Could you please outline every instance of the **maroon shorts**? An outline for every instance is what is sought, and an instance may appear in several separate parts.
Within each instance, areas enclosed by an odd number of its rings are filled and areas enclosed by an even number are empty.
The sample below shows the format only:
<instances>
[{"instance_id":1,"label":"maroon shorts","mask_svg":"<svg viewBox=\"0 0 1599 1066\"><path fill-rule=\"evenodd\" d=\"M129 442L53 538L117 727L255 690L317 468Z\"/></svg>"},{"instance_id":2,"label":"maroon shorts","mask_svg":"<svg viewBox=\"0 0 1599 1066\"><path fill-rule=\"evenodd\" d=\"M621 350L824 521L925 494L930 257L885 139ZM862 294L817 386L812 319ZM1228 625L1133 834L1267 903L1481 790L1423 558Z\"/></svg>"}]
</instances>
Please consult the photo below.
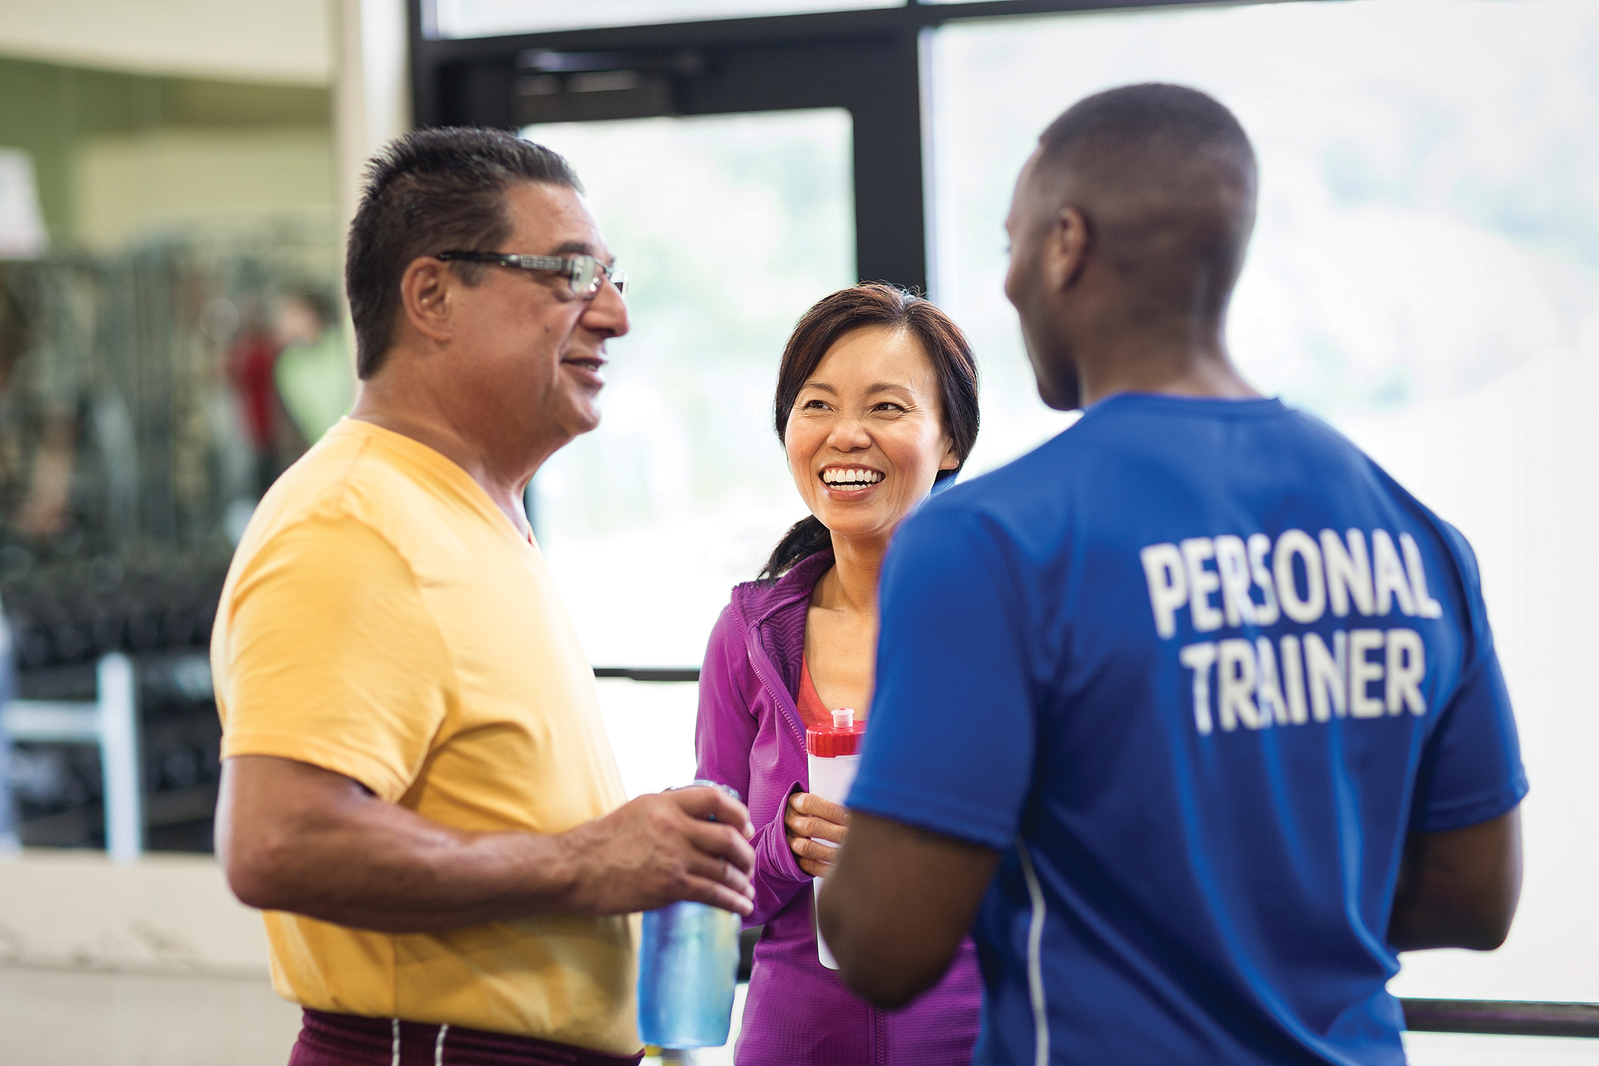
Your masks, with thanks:
<instances>
[{"instance_id":1,"label":"maroon shorts","mask_svg":"<svg viewBox=\"0 0 1599 1066\"><path fill-rule=\"evenodd\" d=\"M305 1009L301 1032L289 1059L289 1066L498 1066L635 1066L642 1060L642 1052L632 1056L619 1056L537 1039L462 1028L345 1015Z\"/></svg>"}]
</instances>

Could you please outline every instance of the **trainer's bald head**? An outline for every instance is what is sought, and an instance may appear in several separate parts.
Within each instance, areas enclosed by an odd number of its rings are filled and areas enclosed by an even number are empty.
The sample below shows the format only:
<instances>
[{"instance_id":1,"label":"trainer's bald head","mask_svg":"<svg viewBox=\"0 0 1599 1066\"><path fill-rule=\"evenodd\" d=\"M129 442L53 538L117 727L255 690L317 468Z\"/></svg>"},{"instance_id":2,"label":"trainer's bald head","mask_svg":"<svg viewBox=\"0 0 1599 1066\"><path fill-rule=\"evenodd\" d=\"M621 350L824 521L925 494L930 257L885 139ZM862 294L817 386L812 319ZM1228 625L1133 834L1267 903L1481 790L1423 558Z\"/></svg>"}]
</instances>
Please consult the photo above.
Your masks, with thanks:
<instances>
[{"instance_id":1,"label":"trainer's bald head","mask_svg":"<svg viewBox=\"0 0 1599 1066\"><path fill-rule=\"evenodd\" d=\"M1176 85L1144 84L1113 89L1084 99L1063 113L1046 129L1021 175L1007 226L1012 236L1013 262L1007 289L1022 316L1031 352L1036 339L1048 350L1032 352L1042 389L1046 384L1041 357L1070 364L1072 343L1088 328L1130 330L1220 325L1241 267L1254 220L1257 182L1254 152L1242 127L1226 108L1204 93ZM1071 383L1062 381L1060 401L1070 401ZM1064 260L1059 253L1062 243L1071 245Z\"/></svg>"}]
</instances>

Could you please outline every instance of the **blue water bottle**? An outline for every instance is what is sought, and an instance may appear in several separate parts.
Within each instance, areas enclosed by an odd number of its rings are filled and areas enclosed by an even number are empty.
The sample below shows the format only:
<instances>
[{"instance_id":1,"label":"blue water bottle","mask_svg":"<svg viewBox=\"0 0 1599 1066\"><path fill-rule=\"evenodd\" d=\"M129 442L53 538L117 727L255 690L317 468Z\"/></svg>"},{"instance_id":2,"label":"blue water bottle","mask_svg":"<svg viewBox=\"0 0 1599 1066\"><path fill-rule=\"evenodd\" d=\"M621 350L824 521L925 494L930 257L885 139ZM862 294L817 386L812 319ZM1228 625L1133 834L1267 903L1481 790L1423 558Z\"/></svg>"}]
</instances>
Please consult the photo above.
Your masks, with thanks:
<instances>
[{"instance_id":1,"label":"blue water bottle","mask_svg":"<svg viewBox=\"0 0 1599 1066\"><path fill-rule=\"evenodd\" d=\"M681 901L643 914L638 993L640 1031L645 1044L676 1049L723 1046L728 1041L739 958L740 915L702 903ZM739 800L738 791L713 782L697 780L684 787L715 787Z\"/></svg>"}]
</instances>

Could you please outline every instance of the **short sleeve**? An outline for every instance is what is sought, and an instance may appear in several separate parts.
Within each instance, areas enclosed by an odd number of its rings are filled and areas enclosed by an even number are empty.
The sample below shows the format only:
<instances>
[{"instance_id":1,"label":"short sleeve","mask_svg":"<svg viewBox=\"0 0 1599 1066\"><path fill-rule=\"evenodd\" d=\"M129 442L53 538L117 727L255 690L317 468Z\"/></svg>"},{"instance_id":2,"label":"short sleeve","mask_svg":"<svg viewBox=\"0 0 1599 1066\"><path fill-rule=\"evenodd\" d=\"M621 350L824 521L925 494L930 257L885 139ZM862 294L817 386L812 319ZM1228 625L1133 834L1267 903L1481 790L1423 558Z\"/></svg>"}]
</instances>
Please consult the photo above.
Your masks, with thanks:
<instances>
[{"instance_id":1,"label":"short sleeve","mask_svg":"<svg viewBox=\"0 0 1599 1066\"><path fill-rule=\"evenodd\" d=\"M859 771L848 801L851 808L993 848L1007 847L1014 837L1031 780L1035 727L1025 608L998 534L985 526L980 517L945 505L940 499L903 525L885 559L880 596L880 625L875 692Z\"/></svg>"},{"instance_id":2,"label":"short sleeve","mask_svg":"<svg viewBox=\"0 0 1599 1066\"><path fill-rule=\"evenodd\" d=\"M1479 824L1502 815L1518 804L1529 790L1521 761L1517 729L1481 595L1475 558L1468 544L1452 527L1442 524L1465 587L1472 639L1471 657L1464 670L1460 685L1443 711L1422 755L1412 817L1412 829L1424 832L1439 832Z\"/></svg>"},{"instance_id":3,"label":"short sleeve","mask_svg":"<svg viewBox=\"0 0 1599 1066\"><path fill-rule=\"evenodd\" d=\"M224 731L223 756L268 755L309 763L356 779L384 800L398 801L417 778L442 723L453 689L445 646L407 564L387 541L355 519L321 518L299 522L263 543L241 572L219 620L224 627L214 650Z\"/></svg>"}]
</instances>

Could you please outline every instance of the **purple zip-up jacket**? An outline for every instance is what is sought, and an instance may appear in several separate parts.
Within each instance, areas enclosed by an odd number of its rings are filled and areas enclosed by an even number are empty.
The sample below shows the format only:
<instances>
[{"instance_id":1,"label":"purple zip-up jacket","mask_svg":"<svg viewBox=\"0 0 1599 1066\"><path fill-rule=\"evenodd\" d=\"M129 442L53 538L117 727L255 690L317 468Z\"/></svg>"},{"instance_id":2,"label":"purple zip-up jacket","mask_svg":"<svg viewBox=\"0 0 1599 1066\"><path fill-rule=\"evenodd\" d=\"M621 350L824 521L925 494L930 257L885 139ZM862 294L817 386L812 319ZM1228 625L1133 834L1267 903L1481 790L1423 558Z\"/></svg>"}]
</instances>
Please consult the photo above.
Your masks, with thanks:
<instances>
[{"instance_id":1,"label":"purple zip-up jacket","mask_svg":"<svg viewBox=\"0 0 1599 1066\"><path fill-rule=\"evenodd\" d=\"M791 791L809 789L804 730L797 706L807 612L814 585L833 563L830 551L804 559L776 583L750 582L737 586L711 634L700 681L697 731L698 777L730 785L746 800L755 828L754 911L745 924L766 926L755 955L741 1032L735 1050L736 1066L966 1066L978 1031L981 984L973 942L964 940L948 973L939 984L905 1008L890 1012L872 1006L846 989L835 972L820 965L814 931L812 878L801 870L785 839L782 811Z\"/></svg>"}]
</instances>

